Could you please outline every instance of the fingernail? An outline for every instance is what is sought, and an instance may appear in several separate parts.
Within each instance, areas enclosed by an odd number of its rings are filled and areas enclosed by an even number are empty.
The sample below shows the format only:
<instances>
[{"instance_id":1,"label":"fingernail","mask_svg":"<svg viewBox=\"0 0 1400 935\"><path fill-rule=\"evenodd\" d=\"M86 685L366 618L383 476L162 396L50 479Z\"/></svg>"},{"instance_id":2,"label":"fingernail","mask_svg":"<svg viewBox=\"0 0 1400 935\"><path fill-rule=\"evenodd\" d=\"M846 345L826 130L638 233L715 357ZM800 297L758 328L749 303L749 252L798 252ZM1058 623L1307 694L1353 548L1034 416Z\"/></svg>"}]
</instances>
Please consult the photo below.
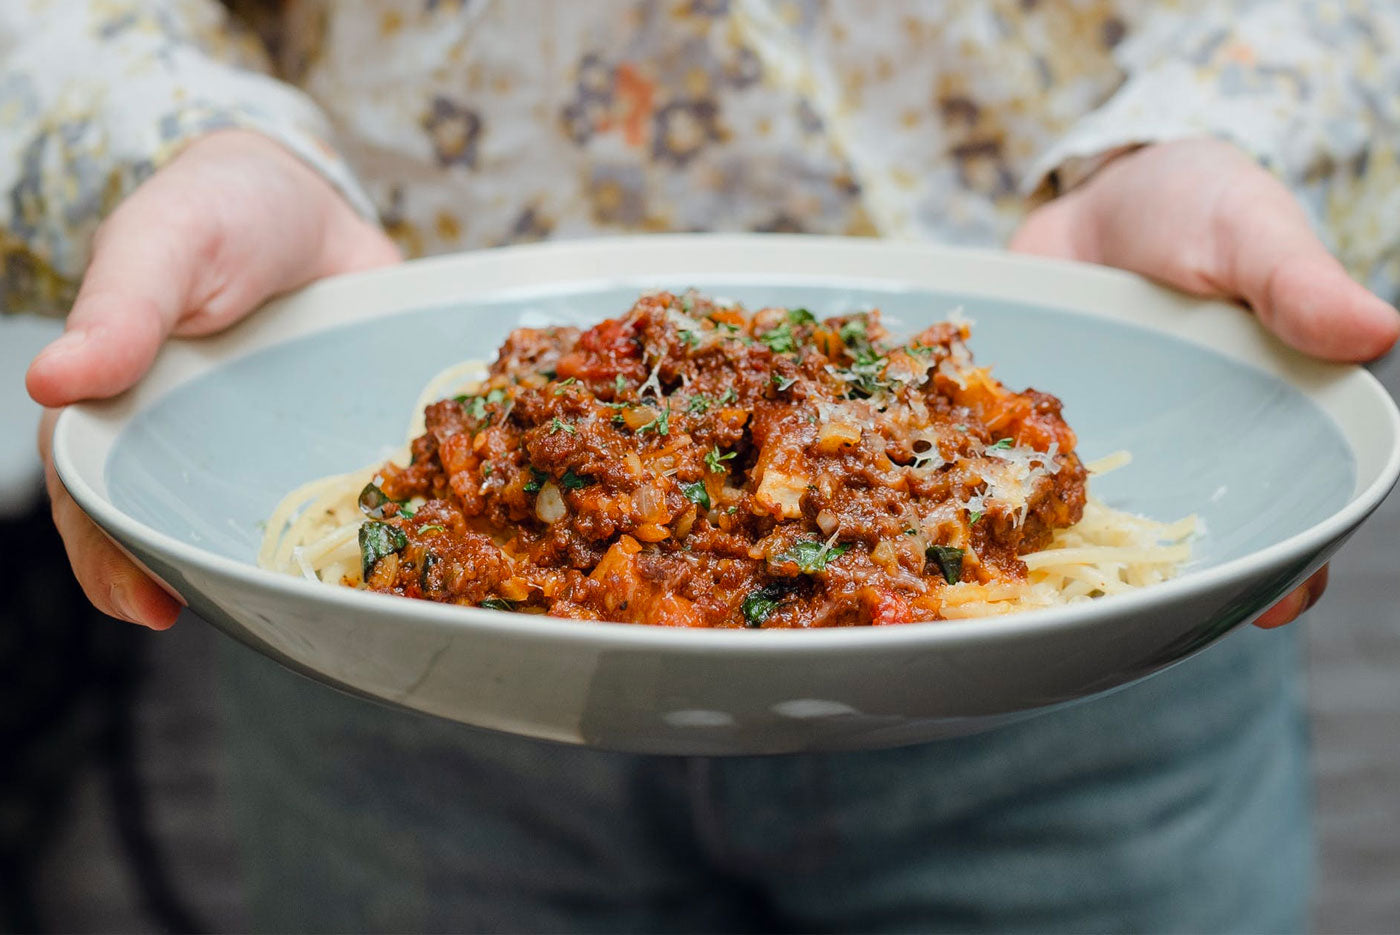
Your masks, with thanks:
<instances>
[{"instance_id":1,"label":"fingernail","mask_svg":"<svg viewBox=\"0 0 1400 935\"><path fill-rule=\"evenodd\" d=\"M85 344L88 339L87 331L74 329L66 332L42 350L38 356L43 357L61 356L72 352Z\"/></svg>"},{"instance_id":2,"label":"fingernail","mask_svg":"<svg viewBox=\"0 0 1400 935\"><path fill-rule=\"evenodd\" d=\"M128 622L135 623L140 622L132 610L130 596L126 588L114 583L109 587L109 601L112 606L114 615Z\"/></svg>"}]
</instances>

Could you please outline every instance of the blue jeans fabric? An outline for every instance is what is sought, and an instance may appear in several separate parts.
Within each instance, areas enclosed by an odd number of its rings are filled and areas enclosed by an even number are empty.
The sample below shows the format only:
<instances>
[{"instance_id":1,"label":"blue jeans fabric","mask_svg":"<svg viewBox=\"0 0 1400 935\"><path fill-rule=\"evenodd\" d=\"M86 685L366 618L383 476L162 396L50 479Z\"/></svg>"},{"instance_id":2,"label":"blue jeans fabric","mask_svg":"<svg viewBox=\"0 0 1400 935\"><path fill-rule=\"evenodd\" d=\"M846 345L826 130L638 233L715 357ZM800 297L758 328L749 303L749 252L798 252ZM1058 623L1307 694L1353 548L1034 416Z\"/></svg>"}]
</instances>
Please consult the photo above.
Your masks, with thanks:
<instances>
[{"instance_id":1,"label":"blue jeans fabric","mask_svg":"<svg viewBox=\"0 0 1400 935\"><path fill-rule=\"evenodd\" d=\"M286 931L1110 931L1251 932L1298 931L1305 927L1312 855L1298 634L1246 629L1173 669L1117 693L984 734L926 745L869 753L732 758L646 757L602 752L519 739L391 710L334 693L229 643L224 668L234 801L255 922L260 929Z\"/></svg>"}]
</instances>

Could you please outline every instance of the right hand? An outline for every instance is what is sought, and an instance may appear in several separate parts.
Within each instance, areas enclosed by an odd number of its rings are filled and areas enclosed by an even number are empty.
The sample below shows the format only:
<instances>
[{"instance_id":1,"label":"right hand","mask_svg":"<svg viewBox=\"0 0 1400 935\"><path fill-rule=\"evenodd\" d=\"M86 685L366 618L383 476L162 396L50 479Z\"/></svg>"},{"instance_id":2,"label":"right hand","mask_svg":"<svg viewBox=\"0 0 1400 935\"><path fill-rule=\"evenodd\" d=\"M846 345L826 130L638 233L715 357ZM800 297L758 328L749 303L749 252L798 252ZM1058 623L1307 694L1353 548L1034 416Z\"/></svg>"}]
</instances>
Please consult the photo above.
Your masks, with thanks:
<instances>
[{"instance_id":1,"label":"right hand","mask_svg":"<svg viewBox=\"0 0 1400 935\"><path fill-rule=\"evenodd\" d=\"M380 229L360 218L330 184L276 142L252 132L229 129L200 138L132 193L97 230L90 263L62 336L42 351L30 366L26 380L29 394L46 408L117 395L141 379L166 337L209 334L232 324L274 296L323 277L398 262L399 251ZM84 515L57 478L48 449L55 413L50 411L41 426L40 444L54 519L76 575L91 603L106 614L156 629L170 627L179 613L179 602L147 576Z\"/></svg>"}]
</instances>

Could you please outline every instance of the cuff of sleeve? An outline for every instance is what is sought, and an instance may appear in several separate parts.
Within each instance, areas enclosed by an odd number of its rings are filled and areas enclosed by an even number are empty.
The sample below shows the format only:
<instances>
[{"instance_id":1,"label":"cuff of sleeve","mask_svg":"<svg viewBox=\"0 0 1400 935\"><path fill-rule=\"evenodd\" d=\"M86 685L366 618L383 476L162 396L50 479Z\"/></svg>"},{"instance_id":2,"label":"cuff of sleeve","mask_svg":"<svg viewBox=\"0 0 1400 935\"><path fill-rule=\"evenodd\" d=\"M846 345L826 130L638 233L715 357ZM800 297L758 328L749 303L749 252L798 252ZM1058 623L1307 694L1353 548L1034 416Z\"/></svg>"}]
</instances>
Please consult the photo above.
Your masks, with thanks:
<instances>
[{"instance_id":1,"label":"cuff of sleeve","mask_svg":"<svg viewBox=\"0 0 1400 935\"><path fill-rule=\"evenodd\" d=\"M1193 137L1211 137L1232 142L1272 171L1281 169L1295 149L1301 150L1307 141L1289 138L1296 101L1282 94L1250 94L1223 97L1215 85L1185 64L1172 64L1130 81L1104 105L1083 118L1032 163L1022 186L1024 194L1048 191L1056 195L1081 183L1124 149Z\"/></svg>"},{"instance_id":2,"label":"cuff of sleeve","mask_svg":"<svg viewBox=\"0 0 1400 935\"><path fill-rule=\"evenodd\" d=\"M150 159L137 164L137 182L164 165L198 137L222 129L241 129L259 133L285 147L330 183L364 219L378 224L378 210L332 143L328 125L316 106L301 92L260 74L223 69L222 81L205 84L199 92L177 102L166 100L167 108L150 112L142 119L128 119L119 127L109 127L109 133L132 136L121 143L118 150L152 154Z\"/></svg>"}]
</instances>

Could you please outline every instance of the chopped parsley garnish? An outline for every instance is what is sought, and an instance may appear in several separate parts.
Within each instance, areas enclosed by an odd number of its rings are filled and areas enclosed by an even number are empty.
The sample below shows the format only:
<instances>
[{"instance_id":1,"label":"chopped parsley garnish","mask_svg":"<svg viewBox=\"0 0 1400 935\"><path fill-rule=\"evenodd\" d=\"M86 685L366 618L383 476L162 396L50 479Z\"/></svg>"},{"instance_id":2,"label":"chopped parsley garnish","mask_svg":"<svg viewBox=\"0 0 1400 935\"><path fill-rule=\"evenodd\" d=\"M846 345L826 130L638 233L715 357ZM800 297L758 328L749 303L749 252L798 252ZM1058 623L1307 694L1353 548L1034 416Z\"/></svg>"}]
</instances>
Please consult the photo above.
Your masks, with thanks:
<instances>
[{"instance_id":1,"label":"chopped parsley garnish","mask_svg":"<svg viewBox=\"0 0 1400 935\"><path fill-rule=\"evenodd\" d=\"M487 416L485 399L479 395L471 398L467 408L468 414L473 418L477 420L483 420Z\"/></svg>"},{"instance_id":2,"label":"chopped parsley garnish","mask_svg":"<svg viewBox=\"0 0 1400 935\"><path fill-rule=\"evenodd\" d=\"M806 574L815 574L825 570L827 564L849 551L850 545L841 545L829 546L823 542L815 540L805 540L797 543L774 557L777 562L792 562L797 564L800 571Z\"/></svg>"},{"instance_id":3,"label":"chopped parsley garnish","mask_svg":"<svg viewBox=\"0 0 1400 935\"><path fill-rule=\"evenodd\" d=\"M725 469L723 462L736 458L736 452L731 452L722 454L718 446L713 446L710 451L705 454L704 461L709 471L715 473L722 473Z\"/></svg>"},{"instance_id":4,"label":"chopped parsley garnish","mask_svg":"<svg viewBox=\"0 0 1400 935\"><path fill-rule=\"evenodd\" d=\"M691 348L697 347L700 342L699 336L693 330L679 330L678 336L682 343Z\"/></svg>"},{"instance_id":5,"label":"chopped parsley garnish","mask_svg":"<svg viewBox=\"0 0 1400 935\"><path fill-rule=\"evenodd\" d=\"M985 515L983 511L978 510L976 511L970 511L969 514L968 521L970 525L975 524Z\"/></svg>"},{"instance_id":6,"label":"chopped parsley garnish","mask_svg":"<svg viewBox=\"0 0 1400 935\"><path fill-rule=\"evenodd\" d=\"M524 492L531 494L538 493L542 486L549 476L546 472L540 471L538 468L530 467L532 478L523 485Z\"/></svg>"},{"instance_id":7,"label":"chopped parsley garnish","mask_svg":"<svg viewBox=\"0 0 1400 935\"><path fill-rule=\"evenodd\" d=\"M788 320L794 325L800 325L815 324L816 320L812 313L804 307L793 308L788 310Z\"/></svg>"},{"instance_id":8,"label":"chopped parsley garnish","mask_svg":"<svg viewBox=\"0 0 1400 935\"><path fill-rule=\"evenodd\" d=\"M746 624L750 628L760 628L778 607L787 590L782 584L773 583L749 593L742 601L741 608Z\"/></svg>"},{"instance_id":9,"label":"chopped parsley garnish","mask_svg":"<svg viewBox=\"0 0 1400 935\"><path fill-rule=\"evenodd\" d=\"M931 356L934 351L934 347L928 345L912 344L907 347L907 351L911 354L923 357Z\"/></svg>"},{"instance_id":10,"label":"chopped parsley garnish","mask_svg":"<svg viewBox=\"0 0 1400 935\"><path fill-rule=\"evenodd\" d=\"M903 531L905 535L914 536L918 534L918 530L913 528L907 528Z\"/></svg>"},{"instance_id":11,"label":"chopped parsley garnish","mask_svg":"<svg viewBox=\"0 0 1400 935\"><path fill-rule=\"evenodd\" d=\"M478 606L484 609L498 610L503 611L513 611L515 606L514 603L503 598L492 597L483 599Z\"/></svg>"},{"instance_id":12,"label":"chopped parsley garnish","mask_svg":"<svg viewBox=\"0 0 1400 935\"><path fill-rule=\"evenodd\" d=\"M771 375L771 381L778 391L782 392L788 389L797 381L797 377L789 377L785 378L779 374L775 373Z\"/></svg>"},{"instance_id":13,"label":"chopped parsley garnish","mask_svg":"<svg viewBox=\"0 0 1400 935\"><path fill-rule=\"evenodd\" d=\"M769 347L774 353L788 353L796 350L796 344L790 322L784 321L777 327L759 336L759 340Z\"/></svg>"},{"instance_id":14,"label":"chopped parsley garnish","mask_svg":"<svg viewBox=\"0 0 1400 935\"><path fill-rule=\"evenodd\" d=\"M869 397L889 387L889 383L880 377L887 363L887 358L873 354L869 349L857 354L852 366L843 371L849 378L853 393L860 396Z\"/></svg>"},{"instance_id":15,"label":"chopped parsley garnish","mask_svg":"<svg viewBox=\"0 0 1400 935\"><path fill-rule=\"evenodd\" d=\"M840 326L838 333L843 343L854 351L863 348L868 348L869 342L867 323L865 317L856 317L847 321Z\"/></svg>"},{"instance_id":16,"label":"chopped parsley garnish","mask_svg":"<svg viewBox=\"0 0 1400 935\"><path fill-rule=\"evenodd\" d=\"M359 529L358 538L362 561L362 573L364 578L368 579L379 560L406 547L408 543L407 537L398 527L384 522L370 521L363 524Z\"/></svg>"},{"instance_id":17,"label":"chopped parsley garnish","mask_svg":"<svg viewBox=\"0 0 1400 935\"><path fill-rule=\"evenodd\" d=\"M482 465L482 473L484 477L489 477L492 473L494 469L491 463L487 462Z\"/></svg>"},{"instance_id":18,"label":"chopped parsley garnish","mask_svg":"<svg viewBox=\"0 0 1400 935\"><path fill-rule=\"evenodd\" d=\"M488 392L485 398L487 403L500 403L506 399L506 394L504 390L499 387Z\"/></svg>"},{"instance_id":19,"label":"chopped parsley garnish","mask_svg":"<svg viewBox=\"0 0 1400 935\"><path fill-rule=\"evenodd\" d=\"M430 524L418 527L417 531L418 535L425 535L431 533L445 533L446 529L443 525L437 524Z\"/></svg>"},{"instance_id":20,"label":"chopped parsley garnish","mask_svg":"<svg viewBox=\"0 0 1400 935\"><path fill-rule=\"evenodd\" d=\"M1011 448L1014 443L1013 438L1007 437L998 440L987 448L987 450L1005 450Z\"/></svg>"},{"instance_id":21,"label":"chopped parsley garnish","mask_svg":"<svg viewBox=\"0 0 1400 935\"><path fill-rule=\"evenodd\" d=\"M653 431L659 435L664 436L669 434L669 421L671 410L668 402L666 408L657 416L649 422L641 426L637 430L637 434L641 434L649 431Z\"/></svg>"},{"instance_id":22,"label":"chopped parsley garnish","mask_svg":"<svg viewBox=\"0 0 1400 935\"><path fill-rule=\"evenodd\" d=\"M397 514L402 517L410 519L414 517L416 512L409 504L409 501L396 501L398 509Z\"/></svg>"},{"instance_id":23,"label":"chopped parsley garnish","mask_svg":"<svg viewBox=\"0 0 1400 935\"><path fill-rule=\"evenodd\" d=\"M723 405L737 401L737 396L733 388L731 387L726 389L718 401L718 405Z\"/></svg>"},{"instance_id":24,"label":"chopped parsley garnish","mask_svg":"<svg viewBox=\"0 0 1400 935\"><path fill-rule=\"evenodd\" d=\"M569 434L577 434L577 428L570 423L558 417L554 417L549 426L549 434L554 434L560 431L566 432Z\"/></svg>"},{"instance_id":25,"label":"chopped parsley garnish","mask_svg":"<svg viewBox=\"0 0 1400 935\"><path fill-rule=\"evenodd\" d=\"M569 386L577 383L577 378L573 377L568 378L559 382L553 392L553 396L559 396L566 392L566 388Z\"/></svg>"},{"instance_id":26,"label":"chopped parsley garnish","mask_svg":"<svg viewBox=\"0 0 1400 935\"><path fill-rule=\"evenodd\" d=\"M698 481L690 484L682 484L681 490L685 497L692 502L707 510L711 508L711 501L703 481Z\"/></svg>"},{"instance_id":27,"label":"chopped parsley garnish","mask_svg":"<svg viewBox=\"0 0 1400 935\"><path fill-rule=\"evenodd\" d=\"M965 553L962 549L934 544L927 547L926 552L927 559L935 563L949 584L957 584L960 578L963 558Z\"/></svg>"},{"instance_id":28,"label":"chopped parsley garnish","mask_svg":"<svg viewBox=\"0 0 1400 935\"><path fill-rule=\"evenodd\" d=\"M593 478L576 474L572 469L567 469L560 479L560 485L566 489L573 490L581 489L590 485L595 482Z\"/></svg>"},{"instance_id":29,"label":"chopped parsley garnish","mask_svg":"<svg viewBox=\"0 0 1400 935\"><path fill-rule=\"evenodd\" d=\"M697 394L691 398L687 407L688 412L696 414L703 414L709 410L713 403L710 399L702 394Z\"/></svg>"},{"instance_id":30,"label":"chopped parsley garnish","mask_svg":"<svg viewBox=\"0 0 1400 935\"><path fill-rule=\"evenodd\" d=\"M627 382L621 374L615 374L614 386L615 392L619 396L627 390Z\"/></svg>"}]
</instances>

